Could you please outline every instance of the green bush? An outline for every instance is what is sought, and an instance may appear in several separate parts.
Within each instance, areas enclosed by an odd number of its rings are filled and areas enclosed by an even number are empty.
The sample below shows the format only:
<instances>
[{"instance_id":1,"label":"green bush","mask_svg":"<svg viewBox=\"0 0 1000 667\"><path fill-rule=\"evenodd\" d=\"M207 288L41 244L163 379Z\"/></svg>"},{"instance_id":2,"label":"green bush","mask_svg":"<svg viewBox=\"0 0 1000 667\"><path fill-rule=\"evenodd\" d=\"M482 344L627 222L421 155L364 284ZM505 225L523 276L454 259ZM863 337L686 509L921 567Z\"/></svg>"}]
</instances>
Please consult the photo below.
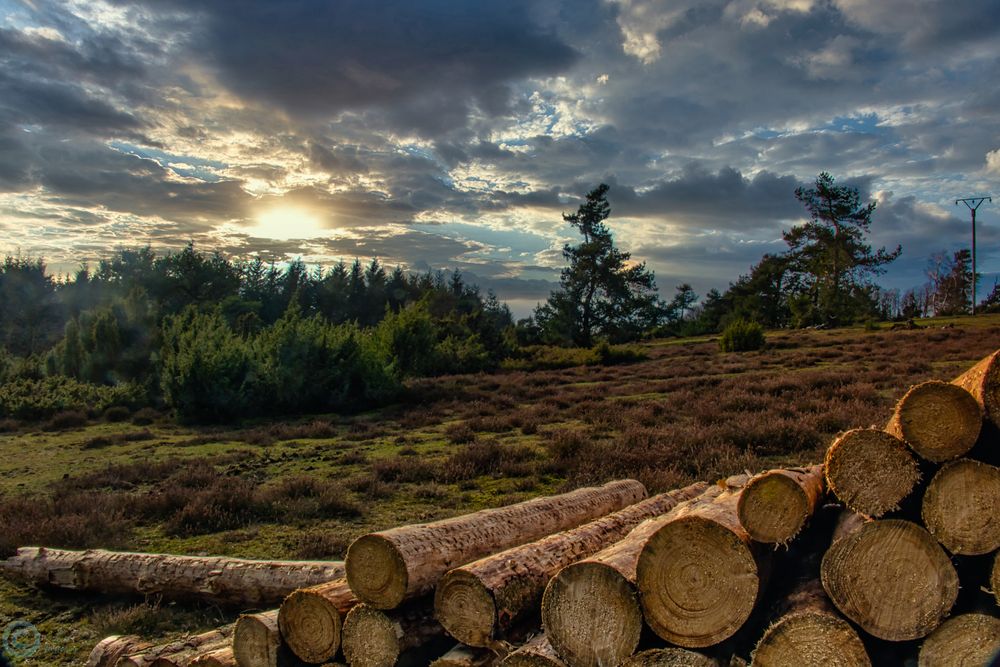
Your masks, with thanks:
<instances>
[{"instance_id":1,"label":"green bush","mask_svg":"<svg viewBox=\"0 0 1000 667\"><path fill-rule=\"evenodd\" d=\"M76 411L87 413L100 413L114 406L138 407L148 403L149 398L146 391L142 386L132 383L125 383L114 386L95 385L60 376L53 376L40 379L14 379L0 385L0 417L9 417L28 420L44 419L61 412Z\"/></svg>"},{"instance_id":2,"label":"green bush","mask_svg":"<svg viewBox=\"0 0 1000 667\"><path fill-rule=\"evenodd\" d=\"M737 352L757 350L763 348L765 341L764 329L759 323L741 319L737 319L730 323L723 332L720 341L720 347L723 352Z\"/></svg>"},{"instance_id":3,"label":"green bush","mask_svg":"<svg viewBox=\"0 0 1000 667\"><path fill-rule=\"evenodd\" d=\"M625 345L610 345L604 340L591 348L570 348L540 345L521 347L518 358L506 359L501 366L506 370L520 370L524 371L562 369L577 366L613 365L641 361L647 359L648 355L641 347Z\"/></svg>"}]
</instances>

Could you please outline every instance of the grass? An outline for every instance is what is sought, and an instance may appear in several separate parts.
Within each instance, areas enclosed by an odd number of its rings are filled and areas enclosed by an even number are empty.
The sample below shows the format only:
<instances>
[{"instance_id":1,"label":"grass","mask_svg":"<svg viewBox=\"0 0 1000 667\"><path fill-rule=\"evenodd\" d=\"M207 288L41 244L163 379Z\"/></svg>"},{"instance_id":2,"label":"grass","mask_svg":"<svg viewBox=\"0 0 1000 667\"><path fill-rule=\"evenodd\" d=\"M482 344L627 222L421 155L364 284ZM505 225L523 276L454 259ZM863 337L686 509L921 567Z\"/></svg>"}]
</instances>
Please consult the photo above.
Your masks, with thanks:
<instances>
[{"instance_id":1,"label":"grass","mask_svg":"<svg viewBox=\"0 0 1000 667\"><path fill-rule=\"evenodd\" d=\"M154 413L87 421L67 417L59 425L4 423L0 435L0 553L25 544L78 547L97 546L137 550L266 558L340 558L357 535L407 522L427 521L626 476L638 478L653 492L741 471L819 461L832 436L845 428L885 424L895 402L912 384L929 379L950 379L1000 345L1000 315L929 323L919 331L844 330L768 332L766 349L747 353L719 353L716 337L643 343L634 363L500 372L493 375L453 376L413 381L400 405L352 417L332 415L200 429L179 426ZM93 645L110 629L140 628L154 642L220 624L242 611L177 605L154 600L119 600L55 592L40 594L28 587L0 580L0 630L12 620L29 620L41 630L43 651L20 665L80 665Z\"/></svg>"}]
</instances>

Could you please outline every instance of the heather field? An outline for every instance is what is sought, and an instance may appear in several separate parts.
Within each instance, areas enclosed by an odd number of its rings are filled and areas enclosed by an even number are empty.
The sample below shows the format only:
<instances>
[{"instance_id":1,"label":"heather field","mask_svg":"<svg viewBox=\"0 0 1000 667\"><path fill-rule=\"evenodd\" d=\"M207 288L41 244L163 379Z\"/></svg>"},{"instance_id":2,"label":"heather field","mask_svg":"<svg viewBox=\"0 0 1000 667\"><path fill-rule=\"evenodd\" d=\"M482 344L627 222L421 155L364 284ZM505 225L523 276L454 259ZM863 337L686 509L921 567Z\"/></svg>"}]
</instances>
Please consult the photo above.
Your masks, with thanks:
<instances>
[{"instance_id":1,"label":"heather field","mask_svg":"<svg viewBox=\"0 0 1000 667\"><path fill-rule=\"evenodd\" d=\"M62 414L43 424L0 422L0 556L17 546L32 544L271 558L341 558L351 540L365 532L403 523L435 519L621 477L636 477L653 492L746 470L820 461L831 436L850 427L885 424L895 402L911 384L930 379L950 379L1000 345L1000 316L923 321L919 330L858 329L771 332L763 352L721 354L716 338L657 340L637 345L636 362L542 370L543 361L492 374L450 376L410 382L403 403L375 412L349 416L323 415L287 421L204 428L181 426L158 413ZM133 632L157 639L230 621L240 610L185 606L152 600L103 599L65 593L46 593L0 580L0 627L17 618L32 622L42 634L41 649L23 665L79 665L95 642L105 634Z\"/></svg>"}]
</instances>

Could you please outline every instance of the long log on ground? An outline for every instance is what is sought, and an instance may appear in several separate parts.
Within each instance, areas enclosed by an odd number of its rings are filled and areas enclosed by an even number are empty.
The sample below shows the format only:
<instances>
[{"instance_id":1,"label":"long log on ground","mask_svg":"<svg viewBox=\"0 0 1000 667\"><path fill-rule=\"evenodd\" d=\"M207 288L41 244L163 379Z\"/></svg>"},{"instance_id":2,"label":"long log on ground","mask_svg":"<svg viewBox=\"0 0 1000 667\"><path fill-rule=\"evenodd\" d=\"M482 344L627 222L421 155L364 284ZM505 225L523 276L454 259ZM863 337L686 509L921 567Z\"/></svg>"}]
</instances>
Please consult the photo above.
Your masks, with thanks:
<instances>
[{"instance_id":1,"label":"long log on ground","mask_svg":"<svg viewBox=\"0 0 1000 667\"><path fill-rule=\"evenodd\" d=\"M885 430L905 441L913 450L923 458L936 463L940 463L963 456L975 445L982 427L982 409L971 393L958 385L937 381L929 381L914 386L900 399Z\"/></svg>"},{"instance_id":2,"label":"long log on ground","mask_svg":"<svg viewBox=\"0 0 1000 667\"><path fill-rule=\"evenodd\" d=\"M319 664L333 660L340 646L343 620L348 611L358 602L345 578L292 592L279 607L278 622L281 635L288 648L299 658L308 663Z\"/></svg>"},{"instance_id":3,"label":"long log on ground","mask_svg":"<svg viewBox=\"0 0 1000 667\"><path fill-rule=\"evenodd\" d=\"M551 644L565 661L574 667L600 667L604 665L617 665L634 653L639 643L643 620L636 586L636 567L640 552L648 539L668 517L658 517L642 522L624 538L590 557L564 567L551 579L544 592L541 607L542 623ZM683 504L717 497L731 487L745 484L749 477L740 476L710 487L696 499Z\"/></svg>"},{"instance_id":4,"label":"long log on ground","mask_svg":"<svg viewBox=\"0 0 1000 667\"><path fill-rule=\"evenodd\" d=\"M195 658L210 651L228 646L235 626L231 624L226 626L200 634L189 636L179 640L158 646L142 650L119 660L116 667L185 667Z\"/></svg>"},{"instance_id":5,"label":"long log on ground","mask_svg":"<svg viewBox=\"0 0 1000 667\"><path fill-rule=\"evenodd\" d=\"M193 659L189 664L190 667L238 667L232 648L229 645L224 647L212 650L202 654Z\"/></svg>"},{"instance_id":6,"label":"long log on ground","mask_svg":"<svg viewBox=\"0 0 1000 667\"><path fill-rule=\"evenodd\" d=\"M651 649L637 653L621 663L621 667L719 667L719 662L712 658L696 652L680 648L661 648L657 649Z\"/></svg>"},{"instance_id":7,"label":"long log on ground","mask_svg":"<svg viewBox=\"0 0 1000 667\"><path fill-rule=\"evenodd\" d=\"M777 619L766 631L754 651L752 664L756 667L783 667L789 665L800 667L825 667L832 664L841 667L871 667L871 662L864 645L854 628L835 611L818 580L811 580L797 587L782 601Z\"/></svg>"},{"instance_id":8,"label":"long log on ground","mask_svg":"<svg viewBox=\"0 0 1000 667\"><path fill-rule=\"evenodd\" d=\"M707 488L706 483L696 483L684 488L655 496L629 506L619 511L573 529L548 536L539 540L495 554L449 571L439 582L434 599L435 614L450 635L467 645L489 647L497 640L502 640L507 629L516 626L526 615L536 612L547 582L563 567L593 554L625 537L639 522L667 513L679 503L697 496Z\"/></svg>"},{"instance_id":9,"label":"long log on ground","mask_svg":"<svg viewBox=\"0 0 1000 667\"><path fill-rule=\"evenodd\" d=\"M827 485L830 491L852 511L872 517L879 517L891 510L898 509L900 502L913 491L920 479L920 471L917 463L904 442L895 436L877 429L853 429L838 437L827 450L824 466Z\"/></svg>"},{"instance_id":10,"label":"long log on ground","mask_svg":"<svg viewBox=\"0 0 1000 667\"><path fill-rule=\"evenodd\" d=\"M560 658L544 633L540 633L525 644L505 657L500 664L503 667L567 667L566 663Z\"/></svg>"},{"instance_id":11,"label":"long log on ground","mask_svg":"<svg viewBox=\"0 0 1000 667\"><path fill-rule=\"evenodd\" d=\"M924 494L922 508L922 518L928 530L950 553L964 555L984 555L1000 548L1000 468L969 459L959 459L943 466L933 477Z\"/></svg>"},{"instance_id":12,"label":"long log on ground","mask_svg":"<svg viewBox=\"0 0 1000 667\"><path fill-rule=\"evenodd\" d=\"M112 635L101 640L94 648L90 654L85 667L115 667L120 659L127 655L137 653L152 647L152 644L135 635L120 636Z\"/></svg>"},{"instance_id":13,"label":"long log on ground","mask_svg":"<svg viewBox=\"0 0 1000 667\"><path fill-rule=\"evenodd\" d=\"M24 547L18 549L15 555L0 564L0 568L6 575L39 585L110 594L153 594L176 599L204 599L239 607L257 607L277 604L294 589L317 584L344 576L344 563L328 561L263 561L218 557L198 557L96 550L76 551L38 547Z\"/></svg>"},{"instance_id":14,"label":"long log on ground","mask_svg":"<svg viewBox=\"0 0 1000 667\"><path fill-rule=\"evenodd\" d=\"M407 599L430 593L442 575L453 568L502 550L532 541L558 531L569 529L637 502L646 496L645 488L636 480L620 480L594 488L583 488L569 493L540 498L500 508L490 509L431 523L405 526L360 537L349 547L346 565L348 581L359 599L380 609L392 609Z\"/></svg>"},{"instance_id":15,"label":"long log on ground","mask_svg":"<svg viewBox=\"0 0 1000 667\"><path fill-rule=\"evenodd\" d=\"M772 553L753 541L740 523L737 511L741 488L727 490L712 499L698 499L678 506L648 539L641 550L636 567L636 582L645 621L656 634L671 643L686 648L699 648L714 645L733 635L750 616L762 592L767 575L767 557Z\"/></svg>"},{"instance_id":16,"label":"long log on ground","mask_svg":"<svg viewBox=\"0 0 1000 667\"><path fill-rule=\"evenodd\" d=\"M785 544L798 534L824 497L824 466L816 465L805 468L777 469L768 471L752 478L741 493L738 505L738 515L741 523L751 538L758 542L776 544Z\"/></svg>"},{"instance_id":17,"label":"long log on ground","mask_svg":"<svg viewBox=\"0 0 1000 667\"><path fill-rule=\"evenodd\" d=\"M467 646L459 644L442 656L430 663L430 667L490 667L500 661L499 659L491 650Z\"/></svg>"},{"instance_id":18,"label":"long log on ground","mask_svg":"<svg viewBox=\"0 0 1000 667\"><path fill-rule=\"evenodd\" d=\"M918 658L918 667L939 667L947 665L964 666L982 666L996 664L992 661L1000 650L1000 619L993 616L979 613L970 613L955 616L946 621L923 641Z\"/></svg>"},{"instance_id":19,"label":"long log on ground","mask_svg":"<svg viewBox=\"0 0 1000 667\"><path fill-rule=\"evenodd\" d=\"M921 526L902 520L881 520L864 523L856 532L834 541L824 556L821 565L821 580L826 593L839 611L871 635L891 642L923 638L935 629L947 615L956 601L958 590L958 578L954 566L932 535Z\"/></svg>"},{"instance_id":20,"label":"long log on ground","mask_svg":"<svg viewBox=\"0 0 1000 667\"><path fill-rule=\"evenodd\" d=\"M353 667L393 667L403 651L421 646L435 638L444 635L444 627L432 616L429 600L421 600L416 604L409 604L390 611L382 611L363 603L352 608L345 618L342 634L342 648L346 661Z\"/></svg>"},{"instance_id":21,"label":"long log on ground","mask_svg":"<svg viewBox=\"0 0 1000 667\"><path fill-rule=\"evenodd\" d=\"M951 382L965 389L973 396L982 407L985 418L995 427L1000 427L1000 350L983 359L967 371Z\"/></svg>"}]
</instances>

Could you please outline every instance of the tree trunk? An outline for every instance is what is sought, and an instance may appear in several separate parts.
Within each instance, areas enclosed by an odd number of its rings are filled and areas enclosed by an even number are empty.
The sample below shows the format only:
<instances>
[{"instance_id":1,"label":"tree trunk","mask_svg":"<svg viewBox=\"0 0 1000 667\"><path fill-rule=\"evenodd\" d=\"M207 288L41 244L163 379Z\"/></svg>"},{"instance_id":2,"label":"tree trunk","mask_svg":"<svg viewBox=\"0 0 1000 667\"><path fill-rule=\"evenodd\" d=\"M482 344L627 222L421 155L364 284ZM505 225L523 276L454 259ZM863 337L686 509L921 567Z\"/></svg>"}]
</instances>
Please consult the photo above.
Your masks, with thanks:
<instances>
[{"instance_id":1,"label":"tree trunk","mask_svg":"<svg viewBox=\"0 0 1000 667\"><path fill-rule=\"evenodd\" d=\"M852 429L835 440L827 451L825 459L825 472L828 488L852 511L873 517L878 517L899 507L900 502L913 491L920 479L920 471L917 463L902 440L895 436L876 429Z\"/></svg>"},{"instance_id":2,"label":"tree trunk","mask_svg":"<svg viewBox=\"0 0 1000 667\"><path fill-rule=\"evenodd\" d=\"M41 585L111 594L155 594L169 598L209 600L232 606L251 607L278 604L288 593L300 587L313 585L344 576L344 563L321 561L261 561L216 557L196 557L97 550L75 551L24 546L0 566L6 574Z\"/></svg>"},{"instance_id":3,"label":"tree trunk","mask_svg":"<svg viewBox=\"0 0 1000 667\"><path fill-rule=\"evenodd\" d=\"M289 648L283 642L279 631L278 618L279 611L276 609L260 613L242 615L236 623L233 635L233 653L239 667L294 667L302 663L293 656Z\"/></svg>"},{"instance_id":4,"label":"tree trunk","mask_svg":"<svg viewBox=\"0 0 1000 667\"><path fill-rule=\"evenodd\" d=\"M359 599L380 609L393 609L405 600L431 592L441 576L451 569L490 554L534 540L557 531L564 530L631 505L645 497L645 488L636 480L620 480L594 488L584 488L565 494L540 498L500 508L482 510L474 513L431 523L404 526L360 537L349 547L346 569L351 587Z\"/></svg>"},{"instance_id":5,"label":"tree trunk","mask_svg":"<svg viewBox=\"0 0 1000 667\"><path fill-rule=\"evenodd\" d=\"M435 614L450 635L467 645L489 647L528 614L536 612L546 584L562 567L591 555L623 538L643 520L665 514L679 503L694 497L708 488L705 483L696 483L685 488L649 498L604 517L570 530L548 536L540 540L491 555L448 572L438 584L435 597Z\"/></svg>"},{"instance_id":6,"label":"tree trunk","mask_svg":"<svg viewBox=\"0 0 1000 667\"><path fill-rule=\"evenodd\" d=\"M968 391L975 398L982 408L986 419L992 424L994 428L1000 427L1000 350L983 359L952 382Z\"/></svg>"},{"instance_id":7,"label":"tree trunk","mask_svg":"<svg viewBox=\"0 0 1000 667\"><path fill-rule=\"evenodd\" d=\"M296 656L307 663L318 664L333 660L340 646L343 617L358 602L344 577L337 580L292 592L280 606L278 617L279 629L284 642Z\"/></svg>"},{"instance_id":8,"label":"tree trunk","mask_svg":"<svg viewBox=\"0 0 1000 667\"><path fill-rule=\"evenodd\" d=\"M885 430L903 440L918 454L923 458L936 463L944 462L964 455L976 444L982 425L982 409L971 393L958 385L937 381L930 381L913 386L897 404L895 411Z\"/></svg>"},{"instance_id":9,"label":"tree trunk","mask_svg":"<svg viewBox=\"0 0 1000 667\"><path fill-rule=\"evenodd\" d=\"M642 613L635 584L638 558L649 537L668 520L669 515L644 521L631 531L625 538L590 557L564 567L551 579L544 592L541 609L543 626L551 644L565 661L574 667L602 667L606 665L617 665L636 651L643 625ZM695 502L704 502L748 481L747 476L739 476L710 487L695 499L683 503L673 511Z\"/></svg>"},{"instance_id":10,"label":"tree trunk","mask_svg":"<svg viewBox=\"0 0 1000 667\"><path fill-rule=\"evenodd\" d=\"M719 663L714 659L696 652L679 648L661 648L643 651L632 656L622 663L620 667L719 667Z\"/></svg>"},{"instance_id":11,"label":"tree trunk","mask_svg":"<svg viewBox=\"0 0 1000 667\"><path fill-rule=\"evenodd\" d=\"M344 656L351 667L393 667L403 651L421 646L437 637L444 635L444 628L433 616L429 600L421 600L416 604L405 605L395 610L384 612L364 603L356 605L347 615L343 625L342 644Z\"/></svg>"},{"instance_id":12,"label":"tree trunk","mask_svg":"<svg viewBox=\"0 0 1000 667\"><path fill-rule=\"evenodd\" d=\"M995 664L995 656L1000 649L1000 619L993 616L979 613L970 613L956 616L946 621L923 641L919 654L918 667L936 667L944 665L965 665L974 666Z\"/></svg>"},{"instance_id":13,"label":"tree trunk","mask_svg":"<svg viewBox=\"0 0 1000 667\"><path fill-rule=\"evenodd\" d=\"M190 667L239 667L232 648L228 646L213 650L198 656L189 663Z\"/></svg>"},{"instance_id":14,"label":"tree trunk","mask_svg":"<svg viewBox=\"0 0 1000 667\"><path fill-rule=\"evenodd\" d=\"M951 553L959 555L984 555L1000 548L1000 468L969 459L960 459L944 465L932 479L924 495L922 510L923 521L930 533Z\"/></svg>"},{"instance_id":15,"label":"tree trunk","mask_svg":"<svg viewBox=\"0 0 1000 667\"><path fill-rule=\"evenodd\" d=\"M224 648L229 644L234 628L232 624L208 632L187 637L183 639L159 646L141 650L120 660L115 667L185 667L196 657L214 650Z\"/></svg>"},{"instance_id":16,"label":"tree trunk","mask_svg":"<svg viewBox=\"0 0 1000 667\"><path fill-rule=\"evenodd\" d=\"M758 542L774 544L785 544L797 535L823 498L824 492L824 469L820 464L805 468L777 469L760 474L751 479L740 495L738 513L740 521L752 539Z\"/></svg>"},{"instance_id":17,"label":"tree trunk","mask_svg":"<svg viewBox=\"0 0 1000 667\"><path fill-rule=\"evenodd\" d=\"M947 615L956 601L958 590L958 579L955 568L931 534L918 525L903 520L882 520L864 523L856 532L836 540L826 552L821 565L821 580L826 593L839 611L871 635L890 641L901 641L922 638L936 628Z\"/></svg>"},{"instance_id":18,"label":"tree trunk","mask_svg":"<svg viewBox=\"0 0 1000 667\"><path fill-rule=\"evenodd\" d=\"M491 650L480 648L470 647L459 644L442 656L430 663L430 667L491 667L499 662L498 658Z\"/></svg>"},{"instance_id":19,"label":"tree trunk","mask_svg":"<svg viewBox=\"0 0 1000 667\"><path fill-rule=\"evenodd\" d=\"M771 552L754 543L739 521L737 510L742 488L726 490L714 498L701 498L678 506L646 541L640 553L636 567L636 584L646 622L657 635L674 644L687 648L699 648L714 645L733 635L750 616L762 591L767 572L767 557Z\"/></svg>"},{"instance_id":20,"label":"tree trunk","mask_svg":"<svg viewBox=\"0 0 1000 667\"><path fill-rule=\"evenodd\" d=\"M112 635L101 640L94 648L90 654L85 667L115 667L119 659L127 655L137 653L147 649L152 648L152 644L135 635L122 636Z\"/></svg>"},{"instance_id":21,"label":"tree trunk","mask_svg":"<svg viewBox=\"0 0 1000 667\"><path fill-rule=\"evenodd\" d=\"M871 667L871 662L863 643L854 629L847 621L841 618L826 596L819 580L810 580L797 587L780 605L778 618L767 630L758 643L753 655L753 667L783 667L787 665L795 665L799 667L824 667L829 664L841 667Z\"/></svg>"},{"instance_id":22,"label":"tree trunk","mask_svg":"<svg viewBox=\"0 0 1000 667\"><path fill-rule=\"evenodd\" d=\"M502 667L567 667L566 663L558 655L545 634L541 633L537 635L527 643L510 654L500 663Z\"/></svg>"}]
</instances>

